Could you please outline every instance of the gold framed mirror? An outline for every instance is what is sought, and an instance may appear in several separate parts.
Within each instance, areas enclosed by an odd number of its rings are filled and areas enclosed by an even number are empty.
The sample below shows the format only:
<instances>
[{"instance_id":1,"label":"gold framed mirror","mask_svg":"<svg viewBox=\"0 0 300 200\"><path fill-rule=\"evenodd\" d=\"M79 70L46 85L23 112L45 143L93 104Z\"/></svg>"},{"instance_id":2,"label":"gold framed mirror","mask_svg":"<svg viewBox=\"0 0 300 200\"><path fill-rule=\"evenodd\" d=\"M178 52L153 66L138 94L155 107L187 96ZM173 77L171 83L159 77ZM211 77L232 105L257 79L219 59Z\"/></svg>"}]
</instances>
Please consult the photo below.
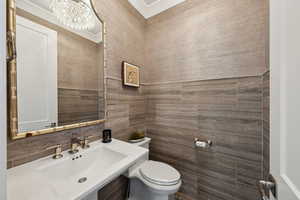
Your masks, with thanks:
<instances>
[{"instance_id":1,"label":"gold framed mirror","mask_svg":"<svg viewBox=\"0 0 300 200\"><path fill-rule=\"evenodd\" d=\"M95 9L93 0L70 0L66 1L56 0L7 0L7 41L8 95L8 126L11 139L19 139L34 136L103 123L106 117L106 101L105 72L106 66L105 23Z\"/></svg>"}]
</instances>

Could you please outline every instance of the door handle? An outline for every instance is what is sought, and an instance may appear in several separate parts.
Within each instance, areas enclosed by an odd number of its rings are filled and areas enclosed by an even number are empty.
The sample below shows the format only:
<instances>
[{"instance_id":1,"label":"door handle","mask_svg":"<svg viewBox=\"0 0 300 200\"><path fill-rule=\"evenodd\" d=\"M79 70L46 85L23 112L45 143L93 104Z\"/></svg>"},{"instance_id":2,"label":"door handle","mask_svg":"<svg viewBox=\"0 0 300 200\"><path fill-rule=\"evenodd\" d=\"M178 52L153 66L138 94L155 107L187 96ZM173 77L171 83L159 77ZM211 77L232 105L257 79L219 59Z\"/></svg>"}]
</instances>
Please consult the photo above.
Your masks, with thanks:
<instances>
[{"instance_id":1,"label":"door handle","mask_svg":"<svg viewBox=\"0 0 300 200\"><path fill-rule=\"evenodd\" d=\"M259 192L261 196L261 199L264 200L270 200L269 197L269 193L271 192L273 196L277 199L277 189L275 180L273 176L271 175L269 175L269 181L262 180L258 181L258 186Z\"/></svg>"}]
</instances>

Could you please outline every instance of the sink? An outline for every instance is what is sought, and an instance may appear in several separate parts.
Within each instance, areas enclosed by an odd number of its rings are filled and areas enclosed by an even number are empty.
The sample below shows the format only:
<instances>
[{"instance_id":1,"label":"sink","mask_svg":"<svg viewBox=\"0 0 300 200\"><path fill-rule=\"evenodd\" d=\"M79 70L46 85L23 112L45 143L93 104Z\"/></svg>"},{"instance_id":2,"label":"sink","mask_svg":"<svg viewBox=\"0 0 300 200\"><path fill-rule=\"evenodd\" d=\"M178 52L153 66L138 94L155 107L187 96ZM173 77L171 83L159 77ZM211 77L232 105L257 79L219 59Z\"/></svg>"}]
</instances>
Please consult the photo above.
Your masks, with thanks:
<instances>
[{"instance_id":1,"label":"sink","mask_svg":"<svg viewBox=\"0 0 300 200\"><path fill-rule=\"evenodd\" d=\"M50 156L8 170L8 200L41 200L73 200L86 199L85 197L96 192L108 183L128 170L128 168L140 159L148 155L148 150L119 140L114 139L111 143L105 144L98 141L91 144L89 149L80 149L79 153L71 155L67 152L63 152L63 158L55 160Z\"/></svg>"},{"instance_id":2,"label":"sink","mask_svg":"<svg viewBox=\"0 0 300 200\"><path fill-rule=\"evenodd\" d=\"M87 151L83 153L79 153L71 157L64 159L60 160L60 162L54 162L44 165L43 165L36 169L45 176L54 181L59 180L62 176L66 180L76 182L79 178L84 177L94 171L99 171L103 172L126 157L126 155L113 151L105 147L100 147L91 151ZM53 171L59 172L54 174Z\"/></svg>"}]
</instances>

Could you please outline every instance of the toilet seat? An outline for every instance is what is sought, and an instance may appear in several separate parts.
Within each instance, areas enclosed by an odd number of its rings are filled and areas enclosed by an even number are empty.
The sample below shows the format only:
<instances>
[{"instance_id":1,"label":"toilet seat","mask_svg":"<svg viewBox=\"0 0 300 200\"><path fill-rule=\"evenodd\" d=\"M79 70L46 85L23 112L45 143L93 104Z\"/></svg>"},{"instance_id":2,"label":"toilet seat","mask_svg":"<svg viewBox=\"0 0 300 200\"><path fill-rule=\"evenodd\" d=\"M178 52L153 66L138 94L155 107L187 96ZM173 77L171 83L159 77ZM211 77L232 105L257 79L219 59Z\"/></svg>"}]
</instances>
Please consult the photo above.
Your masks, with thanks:
<instances>
[{"instance_id":1,"label":"toilet seat","mask_svg":"<svg viewBox=\"0 0 300 200\"><path fill-rule=\"evenodd\" d=\"M143 178L151 183L158 185L165 186L169 186L178 184L180 182L181 178L180 174L176 169L169 165L161 162L153 161L146 161L140 166L139 171L141 175Z\"/></svg>"}]
</instances>

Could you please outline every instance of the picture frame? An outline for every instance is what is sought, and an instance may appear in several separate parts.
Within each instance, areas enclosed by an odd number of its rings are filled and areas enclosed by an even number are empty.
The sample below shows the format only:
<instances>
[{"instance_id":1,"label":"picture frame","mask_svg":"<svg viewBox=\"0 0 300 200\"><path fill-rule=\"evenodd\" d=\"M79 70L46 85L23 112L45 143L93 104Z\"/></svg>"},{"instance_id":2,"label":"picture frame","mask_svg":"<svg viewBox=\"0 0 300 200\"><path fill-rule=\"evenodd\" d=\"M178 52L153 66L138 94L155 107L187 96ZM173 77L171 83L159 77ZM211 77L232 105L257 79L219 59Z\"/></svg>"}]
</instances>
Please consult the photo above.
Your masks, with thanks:
<instances>
[{"instance_id":1,"label":"picture frame","mask_svg":"<svg viewBox=\"0 0 300 200\"><path fill-rule=\"evenodd\" d=\"M131 64L125 61L124 60L122 65L123 67L123 83L125 86L134 87L140 87L140 70L139 66L137 66L133 64Z\"/></svg>"}]
</instances>

